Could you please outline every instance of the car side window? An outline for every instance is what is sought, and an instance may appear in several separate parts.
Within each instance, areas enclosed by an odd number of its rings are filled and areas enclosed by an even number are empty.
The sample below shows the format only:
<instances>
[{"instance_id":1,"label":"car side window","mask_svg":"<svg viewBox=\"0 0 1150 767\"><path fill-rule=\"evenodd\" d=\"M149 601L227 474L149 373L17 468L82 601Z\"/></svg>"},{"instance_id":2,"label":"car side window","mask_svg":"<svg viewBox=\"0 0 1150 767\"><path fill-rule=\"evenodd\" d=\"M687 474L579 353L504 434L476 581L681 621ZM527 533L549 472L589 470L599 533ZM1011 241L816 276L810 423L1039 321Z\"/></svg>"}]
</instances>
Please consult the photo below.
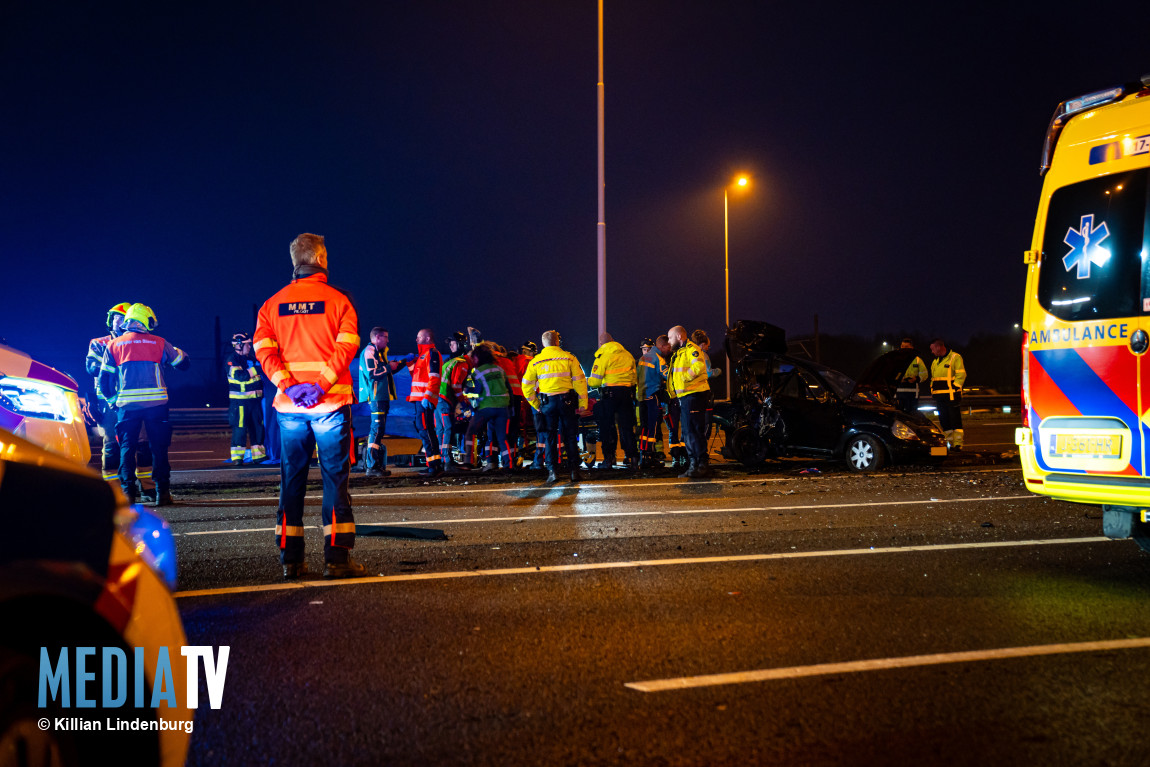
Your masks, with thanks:
<instances>
[{"instance_id":1,"label":"car side window","mask_svg":"<svg viewBox=\"0 0 1150 767\"><path fill-rule=\"evenodd\" d=\"M773 366L772 377L773 390L776 396L796 398L802 397L801 383L797 368L791 363L776 361Z\"/></svg>"},{"instance_id":2,"label":"car side window","mask_svg":"<svg viewBox=\"0 0 1150 767\"><path fill-rule=\"evenodd\" d=\"M806 398L820 403L825 403L829 401L830 397L830 393L819 379L815 375L808 371L804 370L800 370L804 394Z\"/></svg>"}]
</instances>

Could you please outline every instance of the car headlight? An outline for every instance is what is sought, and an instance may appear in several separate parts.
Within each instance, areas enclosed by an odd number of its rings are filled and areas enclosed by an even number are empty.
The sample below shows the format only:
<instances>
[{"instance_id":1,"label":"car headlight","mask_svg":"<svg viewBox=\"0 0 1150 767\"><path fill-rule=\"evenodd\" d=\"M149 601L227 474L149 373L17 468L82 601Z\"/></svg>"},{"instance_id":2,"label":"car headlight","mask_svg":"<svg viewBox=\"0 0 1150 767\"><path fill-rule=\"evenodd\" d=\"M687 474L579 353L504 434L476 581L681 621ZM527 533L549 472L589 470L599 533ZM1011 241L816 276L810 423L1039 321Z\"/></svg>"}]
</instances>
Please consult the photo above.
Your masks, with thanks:
<instances>
[{"instance_id":1,"label":"car headlight","mask_svg":"<svg viewBox=\"0 0 1150 767\"><path fill-rule=\"evenodd\" d=\"M56 385L32 379L0 376L0 405L18 414L26 417L67 422L72 421L72 409L69 405L65 390Z\"/></svg>"},{"instance_id":2,"label":"car headlight","mask_svg":"<svg viewBox=\"0 0 1150 767\"><path fill-rule=\"evenodd\" d=\"M892 433L896 438L907 441L915 440L919 439L917 433L905 423L899 420L895 420L892 425L891 429Z\"/></svg>"}]
</instances>

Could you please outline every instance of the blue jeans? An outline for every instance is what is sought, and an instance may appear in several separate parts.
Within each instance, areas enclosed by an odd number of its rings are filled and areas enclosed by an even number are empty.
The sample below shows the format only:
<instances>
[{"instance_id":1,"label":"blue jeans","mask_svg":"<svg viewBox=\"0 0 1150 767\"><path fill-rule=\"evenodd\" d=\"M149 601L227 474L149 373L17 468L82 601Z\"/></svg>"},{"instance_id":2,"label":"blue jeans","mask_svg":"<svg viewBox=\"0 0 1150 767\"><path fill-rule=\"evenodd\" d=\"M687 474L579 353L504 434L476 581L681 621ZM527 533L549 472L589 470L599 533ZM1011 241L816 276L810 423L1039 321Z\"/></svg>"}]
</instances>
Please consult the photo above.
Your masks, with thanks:
<instances>
[{"instance_id":1,"label":"blue jeans","mask_svg":"<svg viewBox=\"0 0 1150 767\"><path fill-rule=\"evenodd\" d=\"M608 467L615 463L617 445L621 439L624 455L629 459L636 460L636 445L634 432L635 420L634 386L605 386L601 388L602 396L599 402L600 410L596 413L604 462ZM615 431L618 426L618 439Z\"/></svg>"},{"instance_id":2,"label":"blue jeans","mask_svg":"<svg viewBox=\"0 0 1150 767\"><path fill-rule=\"evenodd\" d=\"M324 562L342 564L348 561L349 549L355 545L355 527L349 492L351 425L350 407L346 406L335 411L319 413L277 413L281 437L281 486L275 538L281 551L281 562L287 564L303 562L304 556L304 537L303 532L304 498L312 452L318 447L323 489L321 517L324 531Z\"/></svg>"}]
</instances>

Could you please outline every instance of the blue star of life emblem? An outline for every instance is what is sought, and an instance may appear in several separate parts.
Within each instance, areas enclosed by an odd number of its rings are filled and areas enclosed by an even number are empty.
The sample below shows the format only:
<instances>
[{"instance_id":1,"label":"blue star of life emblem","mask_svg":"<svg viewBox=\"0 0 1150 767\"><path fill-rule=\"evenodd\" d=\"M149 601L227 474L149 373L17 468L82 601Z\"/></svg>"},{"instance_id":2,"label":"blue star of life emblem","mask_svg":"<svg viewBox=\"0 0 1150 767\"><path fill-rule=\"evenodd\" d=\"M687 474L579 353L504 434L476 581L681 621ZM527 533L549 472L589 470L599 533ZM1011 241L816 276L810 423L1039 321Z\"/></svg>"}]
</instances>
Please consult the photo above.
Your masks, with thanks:
<instances>
[{"instance_id":1,"label":"blue star of life emblem","mask_svg":"<svg viewBox=\"0 0 1150 767\"><path fill-rule=\"evenodd\" d=\"M1069 228L1063 242L1072 248L1063 258L1064 268L1068 271L1077 266L1077 279L1089 279L1092 264L1102 268L1109 259L1111 254L1106 248L1101 247L1101 243L1109 237L1107 224L1103 222L1095 229L1094 224L1094 214L1081 216L1080 229Z\"/></svg>"}]
</instances>

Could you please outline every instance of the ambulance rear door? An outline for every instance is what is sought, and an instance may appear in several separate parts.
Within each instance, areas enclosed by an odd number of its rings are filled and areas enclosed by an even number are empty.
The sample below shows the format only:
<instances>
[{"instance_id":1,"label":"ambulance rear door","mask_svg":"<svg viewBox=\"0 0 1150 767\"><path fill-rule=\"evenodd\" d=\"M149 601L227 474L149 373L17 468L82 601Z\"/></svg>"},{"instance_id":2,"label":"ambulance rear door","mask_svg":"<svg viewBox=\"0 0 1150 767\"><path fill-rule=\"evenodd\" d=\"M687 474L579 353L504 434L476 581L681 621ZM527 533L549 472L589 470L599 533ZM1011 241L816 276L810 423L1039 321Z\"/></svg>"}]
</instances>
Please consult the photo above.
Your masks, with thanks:
<instances>
[{"instance_id":1,"label":"ambulance rear door","mask_svg":"<svg viewBox=\"0 0 1150 767\"><path fill-rule=\"evenodd\" d=\"M1063 475L1064 482L1114 482L1089 475L1147 476L1147 441L1150 436L1150 366L1145 356L1150 306L1150 242L1147 231L1148 181L1150 170L1143 168L1084 180L1060 188L1051 195L1046 221L1037 289L1040 312L1033 312L1028 343L1031 420L1037 462L1043 470Z\"/></svg>"}]
</instances>

